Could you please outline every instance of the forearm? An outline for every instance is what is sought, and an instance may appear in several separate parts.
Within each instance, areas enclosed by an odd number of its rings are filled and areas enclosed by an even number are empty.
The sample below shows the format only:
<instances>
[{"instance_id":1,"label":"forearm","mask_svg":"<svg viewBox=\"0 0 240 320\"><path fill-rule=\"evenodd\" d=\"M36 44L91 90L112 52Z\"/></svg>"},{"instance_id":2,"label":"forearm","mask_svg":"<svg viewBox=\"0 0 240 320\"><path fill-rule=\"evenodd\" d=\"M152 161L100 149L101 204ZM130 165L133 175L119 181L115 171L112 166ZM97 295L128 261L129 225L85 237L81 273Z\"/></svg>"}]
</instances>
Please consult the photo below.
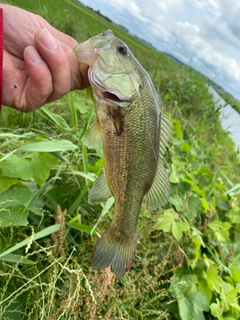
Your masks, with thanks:
<instances>
[{"instance_id":1,"label":"forearm","mask_svg":"<svg viewBox=\"0 0 240 320\"><path fill-rule=\"evenodd\" d=\"M3 59L3 10L1 6L0 7L0 111L1 113L2 105L2 83Z\"/></svg>"}]
</instances>

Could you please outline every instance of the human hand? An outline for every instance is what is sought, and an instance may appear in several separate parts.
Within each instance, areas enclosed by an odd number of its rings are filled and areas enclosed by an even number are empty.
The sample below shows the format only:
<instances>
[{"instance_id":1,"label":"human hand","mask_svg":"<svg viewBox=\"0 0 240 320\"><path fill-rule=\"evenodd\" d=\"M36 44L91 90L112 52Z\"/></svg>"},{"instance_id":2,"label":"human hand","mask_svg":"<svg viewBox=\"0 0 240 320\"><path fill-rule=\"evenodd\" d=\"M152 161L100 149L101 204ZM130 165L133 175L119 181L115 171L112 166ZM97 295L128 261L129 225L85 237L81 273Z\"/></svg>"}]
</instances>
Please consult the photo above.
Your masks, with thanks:
<instances>
[{"instance_id":1,"label":"human hand","mask_svg":"<svg viewBox=\"0 0 240 320\"><path fill-rule=\"evenodd\" d=\"M13 6L0 4L4 11L4 35L3 70L3 81L2 104L9 106L24 112L29 112L41 107L44 103L56 100L70 91L76 89L83 89L89 86L88 78L87 74L88 66L84 64L79 65L73 49L77 44L76 40L52 27L49 23L39 16Z\"/></svg>"}]
</instances>

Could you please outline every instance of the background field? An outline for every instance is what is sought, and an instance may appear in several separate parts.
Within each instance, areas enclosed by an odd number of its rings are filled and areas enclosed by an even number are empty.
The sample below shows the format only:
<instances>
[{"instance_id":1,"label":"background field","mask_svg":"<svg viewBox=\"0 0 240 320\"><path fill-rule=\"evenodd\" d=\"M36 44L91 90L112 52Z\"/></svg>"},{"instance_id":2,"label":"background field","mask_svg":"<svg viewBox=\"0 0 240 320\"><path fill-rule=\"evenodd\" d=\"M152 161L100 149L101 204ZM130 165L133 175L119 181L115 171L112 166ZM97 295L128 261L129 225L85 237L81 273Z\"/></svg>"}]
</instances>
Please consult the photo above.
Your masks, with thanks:
<instances>
[{"instance_id":1,"label":"background field","mask_svg":"<svg viewBox=\"0 0 240 320\"><path fill-rule=\"evenodd\" d=\"M108 269L97 273L91 269L91 256L99 236L110 223L113 216L112 200L97 206L88 206L87 193L96 176L101 172L104 162L101 146L89 151L85 145L85 140L94 117L94 105L85 92L73 92L31 114L24 114L4 107L0 119L0 319L175 319L191 320L218 319L230 320L239 319L240 311L239 301L240 285L240 180L240 162L232 141L222 129L218 119L219 113L206 86L206 80L186 66L181 66L90 10L73 1L53 0L15 0L8 3L39 14L57 28L74 37L80 42L109 28L130 47L134 54L150 75L161 98L163 111L168 115L173 125L172 141L166 157L172 186L172 193L169 204L160 210L150 212L143 203L139 221L138 232L139 242L137 255L131 271L120 281Z\"/></svg>"}]
</instances>

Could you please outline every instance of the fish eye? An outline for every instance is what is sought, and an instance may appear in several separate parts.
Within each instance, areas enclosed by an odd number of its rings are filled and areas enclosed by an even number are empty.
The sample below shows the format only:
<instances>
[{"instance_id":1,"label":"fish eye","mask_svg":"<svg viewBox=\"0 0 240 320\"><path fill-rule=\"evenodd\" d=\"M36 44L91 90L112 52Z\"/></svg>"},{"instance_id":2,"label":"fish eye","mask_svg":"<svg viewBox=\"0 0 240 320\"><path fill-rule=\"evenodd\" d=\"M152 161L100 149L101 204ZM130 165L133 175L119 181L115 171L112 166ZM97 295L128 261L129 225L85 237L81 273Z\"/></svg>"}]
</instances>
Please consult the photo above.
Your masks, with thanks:
<instances>
[{"instance_id":1,"label":"fish eye","mask_svg":"<svg viewBox=\"0 0 240 320\"><path fill-rule=\"evenodd\" d=\"M124 46L119 46L118 45L117 50L120 54L125 55L127 54L127 48Z\"/></svg>"}]
</instances>

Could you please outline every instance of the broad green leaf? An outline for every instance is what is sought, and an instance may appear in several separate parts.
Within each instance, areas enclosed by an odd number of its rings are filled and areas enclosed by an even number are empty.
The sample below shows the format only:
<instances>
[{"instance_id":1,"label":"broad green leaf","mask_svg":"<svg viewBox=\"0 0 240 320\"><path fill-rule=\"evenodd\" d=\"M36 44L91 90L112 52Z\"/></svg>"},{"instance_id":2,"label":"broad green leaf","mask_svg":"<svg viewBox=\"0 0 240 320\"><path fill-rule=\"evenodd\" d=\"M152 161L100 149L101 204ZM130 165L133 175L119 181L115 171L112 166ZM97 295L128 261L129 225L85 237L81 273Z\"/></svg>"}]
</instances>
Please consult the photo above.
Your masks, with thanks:
<instances>
[{"instance_id":1,"label":"broad green leaf","mask_svg":"<svg viewBox=\"0 0 240 320\"><path fill-rule=\"evenodd\" d=\"M194 195L191 195L188 199L188 210L185 214L184 216L188 219L191 220L195 219L202 207L201 202L198 196Z\"/></svg>"},{"instance_id":2,"label":"broad green leaf","mask_svg":"<svg viewBox=\"0 0 240 320\"><path fill-rule=\"evenodd\" d=\"M182 181L190 184L191 186L192 191L194 191L199 195L202 197L205 197L205 193L204 189L199 187L199 185L194 182L196 181L191 180L194 178L190 177L188 178L183 178Z\"/></svg>"},{"instance_id":3,"label":"broad green leaf","mask_svg":"<svg viewBox=\"0 0 240 320\"><path fill-rule=\"evenodd\" d=\"M3 206L3 203L5 203L5 206L11 206L11 205L15 206L16 204L20 204L27 205L30 200L32 196L32 195L31 191L27 188L23 187L15 187L12 189L6 190L6 191L0 194L0 202Z\"/></svg>"},{"instance_id":4,"label":"broad green leaf","mask_svg":"<svg viewBox=\"0 0 240 320\"><path fill-rule=\"evenodd\" d=\"M38 232L17 244L5 251L1 253L0 254L0 258L2 258L7 255L21 248L26 245L27 245L34 240L36 240L35 241L39 239L47 236L61 229L61 224L55 224L42 230Z\"/></svg>"},{"instance_id":5,"label":"broad green leaf","mask_svg":"<svg viewBox=\"0 0 240 320\"><path fill-rule=\"evenodd\" d=\"M64 210L69 207L69 190L68 188L63 186L64 185L56 185L48 191L45 195L53 208L54 211L57 211L57 207L59 204L63 211Z\"/></svg>"},{"instance_id":6,"label":"broad green leaf","mask_svg":"<svg viewBox=\"0 0 240 320\"><path fill-rule=\"evenodd\" d=\"M224 242L225 242L227 241L229 237L229 233L228 230L221 230L217 232L215 232L216 239L219 241Z\"/></svg>"},{"instance_id":7,"label":"broad green leaf","mask_svg":"<svg viewBox=\"0 0 240 320\"><path fill-rule=\"evenodd\" d=\"M240 282L240 270L233 267L232 266L231 271L233 280L237 282Z\"/></svg>"},{"instance_id":8,"label":"broad green leaf","mask_svg":"<svg viewBox=\"0 0 240 320\"><path fill-rule=\"evenodd\" d=\"M183 221L173 221L172 226L172 231L173 235L176 240L180 240L182 237L184 231L188 231L189 230L189 226L187 222Z\"/></svg>"},{"instance_id":9,"label":"broad green leaf","mask_svg":"<svg viewBox=\"0 0 240 320\"><path fill-rule=\"evenodd\" d=\"M211 291L206 280L204 279L203 279L199 281L198 284L198 288L199 292L203 293L208 299L209 303L211 301L212 297L212 289Z\"/></svg>"},{"instance_id":10,"label":"broad green leaf","mask_svg":"<svg viewBox=\"0 0 240 320\"><path fill-rule=\"evenodd\" d=\"M78 147L71 142L72 141L61 139L63 140L47 141L43 141L34 143L26 144L18 149L24 151L44 152L53 152L70 150L74 150L78 148Z\"/></svg>"},{"instance_id":11,"label":"broad green leaf","mask_svg":"<svg viewBox=\"0 0 240 320\"><path fill-rule=\"evenodd\" d=\"M221 290L221 294L220 296L222 301L222 305L224 305L224 311L229 311L230 307L231 307L239 312L240 312L240 307L238 303L239 297L238 298L239 293L239 289L238 288L234 288L230 283L224 282L223 283Z\"/></svg>"},{"instance_id":12,"label":"broad green leaf","mask_svg":"<svg viewBox=\"0 0 240 320\"><path fill-rule=\"evenodd\" d=\"M188 144L190 143L184 142L183 142L181 146L182 147L182 151L187 153L187 152L191 150L193 148Z\"/></svg>"},{"instance_id":13,"label":"broad green leaf","mask_svg":"<svg viewBox=\"0 0 240 320\"><path fill-rule=\"evenodd\" d=\"M234 209L236 208L229 210L227 214L226 213L226 217L228 217L232 225L233 224L240 224L240 216L238 208Z\"/></svg>"},{"instance_id":14,"label":"broad green leaf","mask_svg":"<svg viewBox=\"0 0 240 320\"><path fill-rule=\"evenodd\" d=\"M171 283L170 287L171 295L178 300L178 301L182 299L186 296L193 292L196 292L197 290L196 284L194 284L198 282L198 279L196 275L195 274L191 275L187 274L179 275L181 274L181 270L177 270L174 272L174 276L175 280L172 282ZM176 279L177 277L177 281Z\"/></svg>"},{"instance_id":15,"label":"broad green leaf","mask_svg":"<svg viewBox=\"0 0 240 320\"><path fill-rule=\"evenodd\" d=\"M24 226L28 225L28 221L27 218L29 214L29 210L24 206L22 205L18 205L5 208L3 208L1 202L0 205L0 227L20 226Z\"/></svg>"},{"instance_id":16,"label":"broad green leaf","mask_svg":"<svg viewBox=\"0 0 240 320\"><path fill-rule=\"evenodd\" d=\"M177 173L177 164L172 163L171 168L171 174L170 172L169 178L170 182L175 183L179 183L180 181L180 180Z\"/></svg>"},{"instance_id":17,"label":"broad green leaf","mask_svg":"<svg viewBox=\"0 0 240 320\"><path fill-rule=\"evenodd\" d=\"M6 154L4 154L6 155L0 158L0 163L7 159L8 158L15 153L18 149L14 149L14 150Z\"/></svg>"},{"instance_id":18,"label":"broad green leaf","mask_svg":"<svg viewBox=\"0 0 240 320\"><path fill-rule=\"evenodd\" d=\"M222 242L225 242L229 237L229 231L227 231L231 228L231 224L230 223L225 221L225 222L217 220L215 220L208 224L208 226L209 228L214 231L214 236L215 234L216 239Z\"/></svg>"},{"instance_id":19,"label":"broad green leaf","mask_svg":"<svg viewBox=\"0 0 240 320\"><path fill-rule=\"evenodd\" d=\"M6 256L0 258L0 260L14 263L28 264L32 265L36 263L37 262L35 262L24 257L19 255L11 254L12 253L5 255Z\"/></svg>"},{"instance_id":20,"label":"broad green leaf","mask_svg":"<svg viewBox=\"0 0 240 320\"><path fill-rule=\"evenodd\" d=\"M76 105L77 108L81 114L84 114L88 112L89 110L88 106L87 106L85 101L83 100L84 101L77 102Z\"/></svg>"},{"instance_id":21,"label":"broad green leaf","mask_svg":"<svg viewBox=\"0 0 240 320\"><path fill-rule=\"evenodd\" d=\"M183 204L183 197L176 194L175 194L171 196L169 200L170 203L173 204L178 212L181 211Z\"/></svg>"},{"instance_id":22,"label":"broad green leaf","mask_svg":"<svg viewBox=\"0 0 240 320\"><path fill-rule=\"evenodd\" d=\"M42 197L36 196L35 195L37 194L34 194L34 196L31 200L29 205L28 206L29 211L41 217L43 217L44 213L44 211L43 207L45 203L45 202Z\"/></svg>"},{"instance_id":23,"label":"broad green leaf","mask_svg":"<svg viewBox=\"0 0 240 320\"><path fill-rule=\"evenodd\" d=\"M12 155L6 159L2 167L2 176L14 178L19 178L23 180L28 180L32 178L33 174L31 165L30 160L20 157L16 155Z\"/></svg>"},{"instance_id":24,"label":"broad green leaf","mask_svg":"<svg viewBox=\"0 0 240 320\"><path fill-rule=\"evenodd\" d=\"M181 319L184 320L205 320L205 318L203 314L203 311L208 311L209 309L209 304L207 299L205 295L200 292L192 292L187 296L182 299L178 300L179 311Z\"/></svg>"},{"instance_id":25,"label":"broad green leaf","mask_svg":"<svg viewBox=\"0 0 240 320\"><path fill-rule=\"evenodd\" d=\"M222 309L220 305L218 304L220 303L212 303L210 306L211 314L218 319L221 319L222 315Z\"/></svg>"},{"instance_id":26,"label":"broad green leaf","mask_svg":"<svg viewBox=\"0 0 240 320\"><path fill-rule=\"evenodd\" d=\"M177 217L178 219L178 214L173 210L175 209L169 209L165 211L163 215L162 215L158 218L156 223L154 227L157 230L162 230L165 232L170 232L172 227L172 224Z\"/></svg>"},{"instance_id":27,"label":"broad green leaf","mask_svg":"<svg viewBox=\"0 0 240 320\"><path fill-rule=\"evenodd\" d=\"M238 296L239 290L235 288L234 288L230 289L230 290L226 292L226 296L229 300L229 302L239 301L238 300Z\"/></svg>"},{"instance_id":28,"label":"broad green leaf","mask_svg":"<svg viewBox=\"0 0 240 320\"><path fill-rule=\"evenodd\" d=\"M199 237L193 237L192 240L192 242L194 246L194 250L195 258L194 262L195 264L197 260L198 260L200 256L200 250L202 243L202 239Z\"/></svg>"},{"instance_id":29,"label":"broad green leaf","mask_svg":"<svg viewBox=\"0 0 240 320\"><path fill-rule=\"evenodd\" d=\"M13 185L17 183L18 179L16 178L12 178L8 177L0 176L0 193L2 193L8 189Z\"/></svg>"},{"instance_id":30,"label":"broad green leaf","mask_svg":"<svg viewBox=\"0 0 240 320\"><path fill-rule=\"evenodd\" d=\"M223 280L218 274L218 270L216 268L212 267L208 269L206 280L210 289L213 290L213 289L217 291L218 292L220 292L223 284Z\"/></svg>"},{"instance_id":31,"label":"broad green leaf","mask_svg":"<svg viewBox=\"0 0 240 320\"><path fill-rule=\"evenodd\" d=\"M217 207L222 210L227 212L230 208L230 206L229 201L219 200L217 202Z\"/></svg>"},{"instance_id":32,"label":"broad green leaf","mask_svg":"<svg viewBox=\"0 0 240 320\"><path fill-rule=\"evenodd\" d=\"M4 192L0 195L0 227L19 226L27 226L28 222L27 218L29 213L28 204L32 198L32 194L30 190L26 188L22 187L16 187L13 189L9 189Z\"/></svg>"},{"instance_id":33,"label":"broad green leaf","mask_svg":"<svg viewBox=\"0 0 240 320\"><path fill-rule=\"evenodd\" d=\"M55 167L58 163L58 159L50 154L44 153L43 153L35 155L31 160L31 162L33 173L33 177L36 183L40 186L42 186L47 179L49 178L51 169Z\"/></svg>"}]
</instances>

